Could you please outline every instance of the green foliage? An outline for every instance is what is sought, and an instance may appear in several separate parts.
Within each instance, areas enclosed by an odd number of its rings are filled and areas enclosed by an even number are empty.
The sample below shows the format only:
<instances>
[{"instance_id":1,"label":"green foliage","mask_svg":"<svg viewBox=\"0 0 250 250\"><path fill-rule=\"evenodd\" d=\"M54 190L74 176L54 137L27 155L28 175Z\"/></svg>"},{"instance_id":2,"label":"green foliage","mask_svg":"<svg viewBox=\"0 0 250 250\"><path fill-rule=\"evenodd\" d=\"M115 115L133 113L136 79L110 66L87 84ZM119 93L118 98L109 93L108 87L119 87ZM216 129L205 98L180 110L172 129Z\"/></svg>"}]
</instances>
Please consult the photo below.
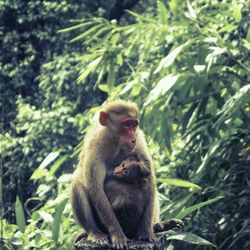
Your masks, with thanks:
<instances>
[{"instance_id":1,"label":"green foliage","mask_svg":"<svg viewBox=\"0 0 250 250\"><path fill-rule=\"evenodd\" d=\"M172 0L168 1L146 1L137 6L136 11L128 11L120 22L106 20L102 9L109 10L111 1L100 4L96 1L83 3L64 1L60 3L32 1L27 7L19 0L12 5L7 1L1 3L0 15L6 35L3 44L3 52L0 57L1 79L10 86L4 90L6 118L3 123L6 130L1 136L1 147L5 161L4 167L6 191L15 195L4 203L13 210L17 187L22 187L16 215L21 218L21 206L25 210L26 226L17 220L17 226L4 221L4 244L10 250L21 246L25 249L32 247L40 249L71 249L73 239L78 229L73 220L71 210L67 200L69 179L75 157L79 151L79 146L74 149L88 125L93 113L108 95L109 100L119 97L136 101L141 108L142 124L156 167L162 219L173 217L183 218L185 222L184 232L170 232L168 238L171 242L169 249L210 249L215 246L219 249L249 249L249 211L250 147L249 124L250 120L249 61L250 37L249 18L250 6L248 1L207 1L203 0L189 1ZM31 177L37 186L36 192L32 198L24 194L35 190L34 184L25 182ZM79 21L69 24L71 18L79 18ZM7 25L10 16L15 21Z\"/></svg>"},{"instance_id":2,"label":"green foliage","mask_svg":"<svg viewBox=\"0 0 250 250\"><path fill-rule=\"evenodd\" d=\"M1 44L0 66L1 94L0 104L2 113L0 142L1 146L1 157L4 163L3 168L4 177L3 182L3 192L10 194L3 197L5 216L10 221L14 223L15 219L14 212L16 196L18 195L22 204L34 193L33 183L28 181L29 177L49 152L56 151L63 154L72 152L73 148L78 144L81 132L88 122L84 119L80 119L86 108L96 103L100 103L105 95L96 90L86 98L85 94L92 88L72 85L77 80L79 70L85 65L79 59L79 50L68 44L69 35L56 33L60 28L67 25L71 18L80 18L90 15L81 11L92 7L86 3L81 5L76 1L64 1L58 4L51 1L33 1L26 4L21 0L0 2L1 34L3 38ZM74 159L70 159L67 164L59 171L63 172L65 168L72 169Z\"/></svg>"},{"instance_id":3,"label":"green foliage","mask_svg":"<svg viewBox=\"0 0 250 250\"><path fill-rule=\"evenodd\" d=\"M179 233L177 234L171 235L166 238L169 240L179 240L187 242L193 244L209 246L211 246L215 248L218 248L215 245L208 241L203 239L200 237L191 233Z\"/></svg>"},{"instance_id":4,"label":"green foliage","mask_svg":"<svg viewBox=\"0 0 250 250\"><path fill-rule=\"evenodd\" d=\"M189 229L210 239L221 249L229 248L234 249L247 247L247 232L243 220L248 221L245 216L245 210L249 201L246 197L249 192L247 165L249 165L249 67L249 28L247 22L250 5L245 1L217 1L209 2L201 0L190 2L171 1L167 6L162 1L157 1L157 9L139 14L129 10L129 14L134 17L134 22L122 26L113 21L109 22L101 18L85 21L75 28L79 28L79 34L70 41L80 40L89 48L82 58L88 64L88 68L80 73L79 83L86 84L86 79L96 76L94 86L98 85L99 89L109 94L109 99L122 98L135 100L142 107L143 119L142 123L148 137L150 147L158 164L158 174L160 182L162 217L168 217L172 215L185 217ZM194 190L181 189L180 186L192 187L183 180L188 180L199 185ZM243 188L238 197L237 190L239 185ZM241 168L242 172L237 171L236 168ZM221 195L225 198L220 200Z\"/></svg>"},{"instance_id":5,"label":"green foliage","mask_svg":"<svg viewBox=\"0 0 250 250\"><path fill-rule=\"evenodd\" d=\"M24 212L22 204L18 196L17 195L15 206L16 221L18 228L20 232L24 233L26 224Z\"/></svg>"}]
</instances>

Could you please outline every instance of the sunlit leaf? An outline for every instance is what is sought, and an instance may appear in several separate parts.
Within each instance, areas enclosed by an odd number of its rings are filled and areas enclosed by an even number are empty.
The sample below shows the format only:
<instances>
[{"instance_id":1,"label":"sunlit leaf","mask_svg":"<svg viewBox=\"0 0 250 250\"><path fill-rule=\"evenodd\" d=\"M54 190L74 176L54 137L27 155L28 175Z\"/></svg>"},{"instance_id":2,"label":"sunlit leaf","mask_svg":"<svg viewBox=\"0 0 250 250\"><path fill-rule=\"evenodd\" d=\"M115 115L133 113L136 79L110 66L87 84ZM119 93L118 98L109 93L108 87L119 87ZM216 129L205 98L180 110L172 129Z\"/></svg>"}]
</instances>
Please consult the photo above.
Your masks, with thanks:
<instances>
[{"instance_id":1,"label":"sunlit leaf","mask_svg":"<svg viewBox=\"0 0 250 250\"><path fill-rule=\"evenodd\" d=\"M109 88L108 89L108 85L104 84L99 84L98 87L101 91L106 92L108 92Z\"/></svg>"},{"instance_id":2,"label":"sunlit leaf","mask_svg":"<svg viewBox=\"0 0 250 250\"><path fill-rule=\"evenodd\" d=\"M165 95L175 84L179 78L179 75L176 75L170 74L161 79L158 83L150 92L148 96L148 98L145 104L146 105L147 105L152 102L156 100L161 95Z\"/></svg>"},{"instance_id":3,"label":"sunlit leaf","mask_svg":"<svg viewBox=\"0 0 250 250\"><path fill-rule=\"evenodd\" d=\"M123 62L123 58L121 54L119 52L116 57L117 58L117 62L119 66L122 66Z\"/></svg>"},{"instance_id":4,"label":"sunlit leaf","mask_svg":"<svg viewBox=\"0 0 250 250\"><path fill-rule=\"evenodd\" d=\"M103 56L99 56L90 63L89 64L86 69L82 70L81 74L80 75L77 80L78 83L82 81L87 77L88 77L88 75L96 69L101 62L103 58Z\"/></svg>"},{"instance_id":5,"label":"sunlit leaf","mask_svg":"<svg viewBox=\"0 0 250 250\"><path fill-rule=\"evenodd\" d=\"M40 216L41 216L46 223L52 223L53 222L53 218L52 215L43 210L39 210L37 211Z\"/></svg>"},{"instance_id":6,"label":"sunlit leaf","mask_svg":"<svg viewBox=\"0 0 250 250\"><path fill-rule=\"evenodd\" d=\"M52 152L50 153L49 153L40 165L39 168L42 169L46 167L60 155L60 153L58 152Z\"/></svg>"},{"instance_id":7,"label":"sunlit leaf","mask_svg":"<svg viewBox=\"0 0 250 250\"><path fill-rule=\"evenodd\" d=\"M113 59L110 60L110 61L108 73L107 82L108 87L109 91L112 91L113 88L115 83L115 63Z\"/></svg>"},{"instance_id":8,"label":"sunlit leaf","mask_svg":"<svg viewBox=\"0 0 250 250\"><path fill-rule=\"evenodd\" d=\"M59 30L58 32L60 33L67 32L80 28L87 26L91 24L93 24L93 22L91 21L89 22L87 22L76 25L63 29Z\"/></svg>"},{"instance_id":9,"label":"sunlit leaf","mask_svg":"<svg viewBox=\"0 0 250 250\"><path fill-rule=\"evenodd\" d=\"M172 14L177 14L178 6L178 2L177 1L179 0L169 0L168 4L169 3L170 10L174 13Z\"/></svg>"},{"instance_id":10,"label":"sunlit leaf","mask_svg":"<svg viewBox=\"0 0 250 250\"><path fill-rule=\"evenodd\" d=\"M96 25L90 28L81 34L74 38L70 40L70 43L72 43L82 39L84 39L89 35L92 33L93 33L102 27L103 27L103 24L100 24Z\"/></svg>"},{"instance_id":11,"label":"sunlit leaf","mask_svg":"<svg viewBox=\"0 0 250 250\"><path fill-rule=\"evenodd\" d=\"M131 81L124 84L123 83L123 87L121 91L120 90L120 95L123 95L130 91L134 86L136 83L136 81L134 80Z\"/></svg>"},{"instance_id":12,"label":"sunlit leaf","mask_svg":"<svg viewBox=\"0 0 250 250\"><path fill-rule=\"evenodd\" d=\"M140 94L141 89L141 85L139 84L135 84L132 89L131 96L136 96Z\"/></svg>"},{"instance_id":13,"label":"sunlit leaf","mask_svg":"<svg viewBox=\"0 0 250 250\"><path fill-rule=\"evenodd\" d=\"M194 68L195 72L200 73L204 72L206 68L206 66L204 65L194 65Z\"/></svg>"},{"instance_id":14,"label":"sunlit leaf","mask_svg":"<svg viewBox=\"0 0 250 250\"><path fill-rule=\"evenodd\" d=\"M166 24L167 22L167 11L166 6L162 3L164 2L158 1L157 2L158 13L160 20L160 21L162 24Z\"/></svg>"},{"instance_id":15,"label":"sunlit leaf","mask_svg":"<svg viewBox=\"0 0 250 250\"><path fill-rule=\"evenodd\" d=\"M241 21L242 17L241 10L238 4L237 5L237 1L232 1L232 3L233 15L236 21L239 22Z\"/></svg>"},{"instance_id":16,"label":"sunlit leaf","mask_svg":"<svg viewBox=\"0 0 250 250\"><path fill-rule=\"evenodd\" d=\"M214 244L196 235L188 232L182 233L175 233L175 235L167 236L167 240L179 240L187 242L193 244L202 245L206 245L211 246L217 248Z\"/></svg>"},{"instance_id":17,"label":"sunlit leaf","mask_svg":"<svg viewBox=\"0 0 250 250\"><path fill-rule=\"evenodd\" d=\"M234 95L229 99L226 102L223 106L222 109L217 112L218 118L218 119L214 125L214 126L218 126L219 125L223 122L230 118L232 119L237 115L241 108L242 108L249 102L250 98L250 84L246 84L245 86L241 87L235 95Z\"/></svg>"},{"instance_id":18,"label":"sunlit leaf","mask_svg":"<svg viewBox=\"0 0 250 250\"><path fill-rule=\"evenodd\" d=\"M57 204L55 208L55 212L53 217L52 234L52 238L54 242L58 242L59 233L60 229L61 223L62 214L67 203L67 199L62 199L60 203Z\"/></svg>"},{"instance_id":19,"label":"sunlit leaf","mask_svg":"<svg viewBox=\"0 0 250 250\"><path fill-rule=\"evenodd\" d=\"M246 40L250 43L250 27L249 25L247 32Z\"/></svg>"},{"instance_id":20,"label":"sunlit leaf","mask_svg":"<svg viewBox=\"0 0 250 250\"><path fill-rule=\"evenodd\" d=\"M157 180L158 182L167 183L171 185L182 187L189 188L191 188L195 190L200 192L203 189L200 186L191 182L179 179L171 178L158 178Z\"/></svg>"},{"instance_id":21,"label":"sunlit leaf","mask_svg":"<svg viewBox=\"0 0 250 250\"><path fill-rule=\"evenodd\" d=\"M49 173L51 176L55 174L55 173L62 164L63 163L67 160L68 156L66 155L64 156L59 157L56 161L52 166L49 171Z\"/></svg>"},{"instance_id":22,"label":"sunlit leaf","mask_svg":"<svg viewBox=\"0 0 250 250\"><path fill-rule=\"evenodd\" d=\"M154 72L154 74L156 74L160 72L163 68L166 68L173 64L173 63L176 58L184 48L185 48L190 44L190 40L189 42L187 42L177 47L169 53L166 57L161 60L158 66Z\"/></svg>"},{"instance_id":23,"label":"sunlit leaf","mask_svg":"<svg viewBox=\"0 0 250 250\"><path fill-rule=\"evenodd\" d=\"M26 223L24 211L23 206L18 196L16 196L15 208L16 222L17 225L20 232L24 233L26 225Z\"/></svg>"},{"instance_id":24,"label":"sunlit leaf","mask_svg":"<svg viewBox=\"0 0 250 250\"><path fill-rule=\"evenodd\" d=\"M151 24L152 23L156 23L157 25L157 21L154 19L144 15L141 15L135 12L128 10L126 11L131 14L131 15L136 17L138 20L139 21L147 22Z\"/></svg>"},{"instance_id":25,"label":"sunlit leaf","mask_svg":"<svg viewBox=\"0 0 250 250\"><path fill-rule=\"evenodd\" d=\"M48 175L48 171L47 169L37 168L32 174L30 178L31 180L35 180L35 181L40 179L46 177L47 173Z\"/></svg>"},{"instance_id":26,"label":"sunlit leaf","mask_svg":"<svg viewBox=\"0 0 250 250\"><path fill-rule=\"evenodd\" d=\"M197 18L197 16L189 0L186 0L189 13L189 17L193 20L196 20Z\"/></svg>"},{"instance_id":27,"label":"sunlit leaf","mask_svg":"<svg viewBox=\"0 0 250 250\"><path fill-rule=\"evenodd\" d=\"M223 196L218 196L218 197L211 199L208 200L204 202L199 203L190 207L184 209L178 214L176 216L177 219L181 219L183 218L194 211L198 209L203 207L204 206L209 205L215 202L216 202L221 199L225 197Z\"/></svg>"},{"instance_id":28,"label":"sunlit leaf","mask_svg":"<svg viewBox=\"0 0 250 250\"><path fill-rule=\"evenodd\" d=\"M227 32L231 32L235 30L236 28L237 30L237 26L235 25L229 24L225 26L218 31L218 33Z\"/></svg>"},{"instance_id":29,"label":"sunlit leaf","mask_svg":"<svg viewBox=\"0 0 250 250\"><path fill-rule=\"evenodd\" d=\"M221 145L220 146L220 141L215 141L210 147L208 151L202 161L202 162L196 172L197 175L201 174L202 172L209 163L209 162L214 156L214 155L220 147Z\"/></svg>"}]
</instances>

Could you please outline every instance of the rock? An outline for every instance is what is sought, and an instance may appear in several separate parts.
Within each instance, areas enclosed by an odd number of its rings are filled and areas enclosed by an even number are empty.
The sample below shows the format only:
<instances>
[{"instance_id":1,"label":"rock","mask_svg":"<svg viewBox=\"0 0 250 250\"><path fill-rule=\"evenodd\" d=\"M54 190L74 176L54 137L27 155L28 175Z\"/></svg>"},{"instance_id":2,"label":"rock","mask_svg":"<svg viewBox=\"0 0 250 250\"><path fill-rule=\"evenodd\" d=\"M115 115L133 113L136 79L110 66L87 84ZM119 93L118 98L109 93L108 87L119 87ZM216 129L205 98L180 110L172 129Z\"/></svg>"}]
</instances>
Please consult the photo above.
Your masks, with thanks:
<instances>
[{"instance_id":1,"label":"rock","mask_svg":"<svg viewBox=\"0 0 250 250\"><path fill-rule=\"evenodd\" d=\"M114 250L114 249L110 244L108 245L101 246L97 244L96 244L86 241L86 237L82 237L81 239L74 244L74 249L77 250ZM128 243L128 249L131 250L156 250L156 249L152 243L144 241L134 240L129 240ZM159 239L160 243L159 249L158 247L157 250L165 250L167 245L166 236L165 238L166 233L158 233L157 235Z\"/></svg>"}]
</instances>

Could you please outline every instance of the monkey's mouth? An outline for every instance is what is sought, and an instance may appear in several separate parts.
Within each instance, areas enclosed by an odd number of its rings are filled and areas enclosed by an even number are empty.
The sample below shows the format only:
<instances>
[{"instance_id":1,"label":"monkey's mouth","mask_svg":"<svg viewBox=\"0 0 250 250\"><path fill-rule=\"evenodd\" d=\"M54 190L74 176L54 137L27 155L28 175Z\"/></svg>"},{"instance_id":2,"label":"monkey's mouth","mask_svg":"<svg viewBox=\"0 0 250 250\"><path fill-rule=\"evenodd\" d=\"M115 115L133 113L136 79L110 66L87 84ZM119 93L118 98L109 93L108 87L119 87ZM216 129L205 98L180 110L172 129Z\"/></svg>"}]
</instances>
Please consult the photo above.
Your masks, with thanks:
<instances>
[{"instance_id":1,"label":"monkey's mouth","mask_svg":"<svg viewBox=\"0 0 250 250\"><path fill-rule=\"evenodd\" d=\"M133 151L134 147L135 149L135 145L131 145L126 144L122 145L121 144L121 149L126 152L130 152Z\"/></svg>"}]
</instances>

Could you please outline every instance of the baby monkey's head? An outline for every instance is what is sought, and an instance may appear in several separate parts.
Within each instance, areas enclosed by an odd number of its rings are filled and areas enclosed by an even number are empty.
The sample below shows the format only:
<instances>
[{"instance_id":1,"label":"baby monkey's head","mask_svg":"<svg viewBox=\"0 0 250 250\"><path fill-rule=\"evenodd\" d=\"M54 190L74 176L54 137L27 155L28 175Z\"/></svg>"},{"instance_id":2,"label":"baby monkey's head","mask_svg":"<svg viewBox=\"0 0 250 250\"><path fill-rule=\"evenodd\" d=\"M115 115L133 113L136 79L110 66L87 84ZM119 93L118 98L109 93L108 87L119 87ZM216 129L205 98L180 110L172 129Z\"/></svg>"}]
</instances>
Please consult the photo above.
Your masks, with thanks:
<instances>
[{"instance_id":1,"label":"baby monkey's head","mask_svg":"<svg viewBox=\"0 0 250 250\"><path fill-rule=\"evenodd\" d=\"M138 161L135 157L131 156L124 160L121 164L116 167L115 168L113 172L113 176L116 178L126 182L135 182L141 179L145 179L146 183L148 181L146 178L150 175L150 171L144 166L142 162Z\"/></svg>"}]
</instances>

